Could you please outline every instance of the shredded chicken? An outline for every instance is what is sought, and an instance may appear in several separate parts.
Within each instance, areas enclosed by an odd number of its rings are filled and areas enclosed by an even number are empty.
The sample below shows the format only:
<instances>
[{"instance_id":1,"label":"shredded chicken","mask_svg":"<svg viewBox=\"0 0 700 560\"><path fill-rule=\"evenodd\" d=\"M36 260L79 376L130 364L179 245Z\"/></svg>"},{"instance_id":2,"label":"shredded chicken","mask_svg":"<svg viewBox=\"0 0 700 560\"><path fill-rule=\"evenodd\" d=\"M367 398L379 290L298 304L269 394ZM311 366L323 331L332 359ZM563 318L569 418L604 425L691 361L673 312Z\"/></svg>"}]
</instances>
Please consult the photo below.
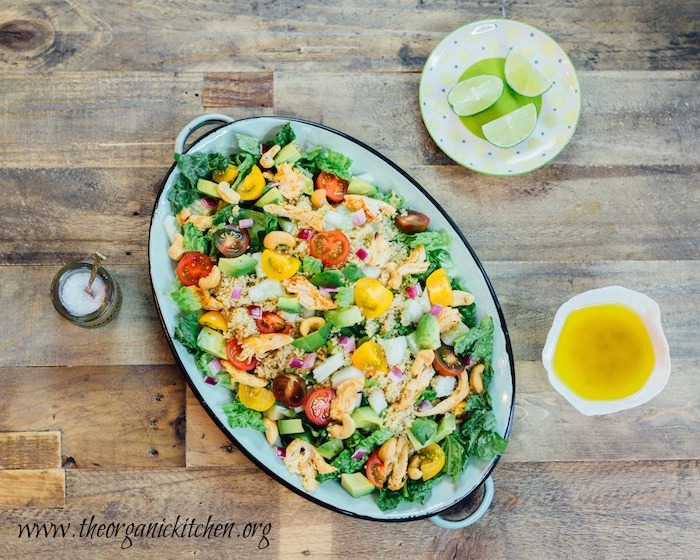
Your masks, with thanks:
<instances>
[{"instance_id":1,"label":"shredded chicken","mask_svg":"<svg viewBox=\"0 0 700 560\"><path fill-rule=\"evenodd\" d=\"M405 485L408 466L408 460L409 442L404 434L389 438L379 449L378 456L384 463L386 473L388 477L387 482L387 487L391 490L399 490Z\"/></svg>"},{"instance_id":2,"label":"shredded chicken","mask_svg":"<svg viewBox=\"0 0 700 560\"><path fill-rule=\"evenodd\" d=\"M203 289L194 285L187 288L193 292L193 293L201 303L203 309L207 310L218 311L222 310L225 306L223 304L212 296L207 289Z\"/></svg>"},{"instance_id":3,"label":"shredded chicken","mask_svg":"<svg viewBox=\"0 0 700 560\"><path fill-rule=\"evenodd\" d=\"M268 381L257 376L235 368L231 363L225 360L221 360L221 364L222 366L230 376L231 382L235 382L240 384L258 388L267 387Z\"/></svg>"},{"instance_id":4,"label":"shredded chicken","mask_svg":"<svg viewBox=\"0 0 700 560\"><path fill-rule=\"evenodd\" d=\"M346 207L354 211L363 210L368 222L377 222L381 220L382 213L388 216L394 216L396 213L396 209L388 203L362 195L355 195L345 194L344 201Z\"/></svg>"},{"instance_id":5,"label":"shredded chicken","mask_svg":"<svg viewBox=\"0 0 700 560\"><path fill-rule=\"evenodd\" d=\"M335 390L335 396L331 403L330 415L333 420L341 420L344 414L352 412L356 404L358 392L362 390L364 386L364 379L358 378L354 378L343 382Z\"/></svg>"},{"instance_id":6,"label":"shredded chicken","mask_svg":"<svg viewBox=\"0 0 700 560\"><path fill-rule=\"evenodd\" d=\"M465 369L460 375L457 385L454 392L432 408L422 411L417 411L416 416L430 416L443 414L452 410L458 406L460 402L464 401L469 394L470 389L469 380L469 372Z\"/></svg>"},{"instance_id":7,"label":"shredded chicken","mask_svg":"<svg viewBox=\"0 0 700 560\"><path fill-rule=\"evenodd\" d=\"M412 377L405 386L398 400L391 405L390 410L398 411L405 410L411 407L420 395L428 386L435 372L431 365L434 361L435 355L433 350L421 350L418 353L411 368Z\"/></svg>"},{"instance_id":8,"label":"shredded chicken","mask_svg":"<svg viewBox=\"0 0 700 560\"><path fill-rule=\"evenodd\" d=\"M388 283L389 287L395 289L399 289L404 276L423 273L427 271L430 265L427 260L425 247L423 245L413 249L406 260L398 267L394 264L387 267L390 273L390 277Z\"/></svg>"},{"instance_id":9,"label":"shredded chicken","mask_svg":"<svg viewBox=\"0 0 700 560\"><path fill-rule=\"evenodd\" d=\"M323 215L318 211L302 209L292 205L287 204L285 205L269 204L264 206L264 211L281 217L284 217L298 221L304 226L309 227L319 232L323 230Z\"/></svg>"},{"instance_id":10,"label":"shredded chicken","mask_svg":"<svg viewBox=\"0 0 700 560\"><path fill-rule=\"evenodd\" d=\"M314 446L304 440L298 439L294 439L286 449L286 455L283 460L284 463L290 473L302 476L302 485L305 490L312 492L316 490L318 486L316 478L316 474L327 474L337 471L337 469L325 462L324 458L319 454Z\"/></svg>"},{"instance_id":11,"label":"shredded chicken","mask_svg":"<svg viewBox=\"0 0 700 560\"><path fill-rule=\"evenodd\" d=\"M307 309L324 311L337 308L337 304L330 298L322 295L318 288L303 276L296 275L282 283L289 292L297 295L299 303Z\"/></svg>"},{"instance_id":12,"label":"shredded chicken","mask_svg":"<svg viewBox=\"0 0 700 560\"><path fill-rule=\"evenodd\" d=\"M386 266L391 257L391 248L390 243L386 237L380 233L376 233L371 243L368 257L365 262L370 265L382 268Z\"/></svg>"},{"instance_id":13,"label":"shredded chicken","mask_svg":"<svg viewBox=\"0 0 700 560\"><path fill-rule=\"evenodd\" d=\"M437 318L441 333L449 330L453 327L457 325L461 320L461 316L459 312L456 308L452 307L444 307Z\"/></svg>"},{"instance_id":14,"label":"shredded chicken","mask_svg":"<svg viewBox=\"0 0 700 560\"><path fill-rule=\"evenodd\" d=\"M284 198L293 202L299 199L305 183L306 177L301 173L297 171L288 163L282 163L277 167L277 171L273 180L279 184L277 188Z\"/></svg>"},{"instance_id":15,"label":"shredded chicken","mask_svg":"<svg viewBox=\"0 0 700 560\"><path fill-rule=\"evenodd\" d=\"M242 348L240 355L241 359L247 360L255 356L260 360L268 351L276 350L290 343L295 339L291 335L272 333L247 337L240 343Z\"/></svg>"}]
</instances>

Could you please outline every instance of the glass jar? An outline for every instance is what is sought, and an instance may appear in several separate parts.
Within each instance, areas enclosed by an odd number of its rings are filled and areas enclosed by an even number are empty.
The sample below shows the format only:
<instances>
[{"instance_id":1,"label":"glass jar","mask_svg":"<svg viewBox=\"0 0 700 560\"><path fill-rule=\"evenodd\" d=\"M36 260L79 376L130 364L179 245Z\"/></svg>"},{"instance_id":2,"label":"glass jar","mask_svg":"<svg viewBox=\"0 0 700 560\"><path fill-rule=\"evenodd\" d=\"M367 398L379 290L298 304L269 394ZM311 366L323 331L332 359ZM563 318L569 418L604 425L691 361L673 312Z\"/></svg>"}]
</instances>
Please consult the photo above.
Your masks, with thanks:
<instances>
[{"instance_id":1,"label":"glass jar","mask_svg":"<svg viewBox=\"0 0 700 560\"><path fill-rule=\"evenodd\" d=\"M60 315L77 325L84 327L91 328L103 326L115 318L121 307L122 298L121 291L118 284L105 268L99 267L92 286L93 292L93 297L84 292L93 265L91 261L83 260L69 263L58 271L52 282L51 295L53 305Z\"/></svg>"}]
</instances>

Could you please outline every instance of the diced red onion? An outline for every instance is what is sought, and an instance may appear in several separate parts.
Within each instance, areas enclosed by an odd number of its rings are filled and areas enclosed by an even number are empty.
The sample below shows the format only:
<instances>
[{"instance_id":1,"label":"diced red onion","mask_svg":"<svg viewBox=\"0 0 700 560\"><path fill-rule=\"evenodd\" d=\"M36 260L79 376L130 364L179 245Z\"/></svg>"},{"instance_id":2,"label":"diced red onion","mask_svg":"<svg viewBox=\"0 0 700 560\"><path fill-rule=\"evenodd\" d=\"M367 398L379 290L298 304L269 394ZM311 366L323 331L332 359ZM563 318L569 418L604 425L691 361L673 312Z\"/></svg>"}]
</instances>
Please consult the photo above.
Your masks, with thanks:
<instances>
[{"instance_id":1,"label":"diced red onion","mask_svg":"<svg viewBox=\"0 0 700 560\"><path fill-rule=\"evenodd\" d=\"M357 211L352 215L352 222L353 226L358 226L363 225L366 221L367 219L364 210L361 209Z\"/></svg>"},{"instance_id":2,"label":"diced red onion","mask_svg":"<svg viewBox=\"0 0 700 560\"><path fill-rule=\"evenodd\" d=\"M211 373L214 374L218 373L222 368L222 365L219 358L215 358L208 364L208 368Z\"/></svg>"},{"instance_id":3,"label":"diced red onion","mask_svg":"<svg viewBox=\"0 0 700 560\"><path fill-rule=\"evenodd\" d=\"M203 197L201 200L202 207L203 206L207 208L215 208L218 204L214 199L207 197Z\"/></svg>"},{"instance_id":4,"label":"diced red onion","mask_svg":"<svg viewBox=\"0 0 700 560\"><path fill-rule=\"evenodd\" d=\"M314 353L308 353L310 354L306 354L301 367L305 369L309 369L313 367L315 363L316 359L316 354Z\"/></svg>"},{"instance_id":5,"label":"diced red onion","mask_svg":"<svg viewBox=\"0 0 700 560\"><path fill-rule=\"evenodd\" d=\"M390 370L389 374L392 378L392 379L396 381L400 381L404 376L404 372L400 369L397 367L395 367Z\"/></svg>"},{"instance_id":6,"label":"diced red onion","mask_svg":"<svg viewBox=\"0 0 700 560\"><path fill-rule=\"evenodd\" d=\"M271 188L279 187L282 184L279 182L272 182L274 183L269 183L267 186Z\"/></svg>"},{"instance_id":7,"label":"diced red onion","mask_svg":"<svg viewBox=\"0 0 700 560\"><path fill-rule=\"evenodd\" d=\"M289 367L291 367L297 369L302 367L304 362L303 361L303 360L297 357L292 357L289 363Z\"/></svg>"},{"instance_id":8,"label":"diced red onion","mask_svg":"<svg viewBox=\"0 0 700 560\"><path fill-rule=\"evenodd\" d=\"M419 282L407 288L407 294L410 299L414 299L419 297L422 293L422 289Z\"/></svg>"},{"instance_id":9,"label":"diced red onion","mask_svg":"<svg viewBox=\"0 0 700 560\"><path fill-rule=\"evenodd\" d=\"M354 460L360 460L365 456L366 452L367 451L361 448L357 450L356 450L351 457Z\"/></svg>"},{"instance_id":10,"label":"diced red onion","mask_svg":"<svg viewBox=\"0 0 700 560\"><path fill-rule=\"evenodd\" d=\"M300 239L306 240L310 238L312 235L312 230L310 229L302 229L298 232L297 237Z\"/></svg>"},{"instance_id":11,"label":"diced red onion","mask_svg":"<svg viewBox=\"0 0 700 560\"><path fill-rule=\"evenodd\" d=\"M469 366L474 364L474 362L472 359L471 355L466 355L464 359L464 362L466 366Z\"/></svg>"},{"instance_id":12,"label":"diced red onion","mask_svg":"<svg viewBox=\"0 0 700 560\"><path fill-rule=\"evenodd\" d=\"M258 319L262 318L262 308L259 306L251 306L248 311L250 316Z\"/></svg>"},{"instance_id":13,"label":"diced red onion","mask_svg":"<svg viewBox=\"0 0 700 560\"><path fill-rule=\"evenodd\" d=\"M204 379L204 382L211 385L216 385L218 384L218 380L215 378L210 376L206 376Z\"/></svg>"},{"instance_id":14,"label":"diced red onion","mask_svg":"<svg viewBox=\"0 0 700 560\"><path fill-rule=\"evenodd\" d=\"M339 337L338 344L343 347L346 354L350 353L355 351L356 345L355 337L354 335L350 337L344 336Z\"/></svg>"},{"instance_id":15,"label":"diced red onion","mask_svg":"<svg viewBox=\"0 0 700 560\"><path fill-rule=\"evenodd\" d=\"M241 298L242 296L242 288L240 287L235 287L233 288L232 289L230 299L233 300L237 300Z\"/></svg>"},{"instance_id":16,"label":"diced red onion","mask_svg":"<svg viewBox=\"0 0 700 560\"><path fill-rule=\"evenodd\" d=\"M338 287L326 286L325 287L321 287L320 286L319 291L324 297L331 298L333 293L338 292Z\"/></svg>"},{"instance_id":17,"label":"diced red onion","mask_svg":"<svg viewBox=\"0 0 700 560\"><path fill-rule=\"evenodd\" d=\"M254 225L254 220L251 218L247 218L239 221L238 224L239 228L244 229L248 228L252 228Z\"/></svg>"},{"instance_id":18,"label":"diced red onion","mask_svg":"<svg viewBox=\"0 0 700 560\"><path fill-rule=\"evenodd\" d=\"M430 310L430 314L437 318L441 313L443 309L444 308L440 305L435 304L431 306Z\"/></svg>"},{"instance_id":19,"label":"diced red onion","mask_svg":"<svg viewBox=\"0 0 700 560\"><path fill-rule=\"evenodd\" d=\"M275 455L280 458L285 458L286 456L286 448L284 447L276 446L275 449Z\"/></svg>"},{"instance_id":20,"label":"diced red onion","mask_svg":"<svg viewBox=\"0 0 700 560\"><path fill-rule=\"evenodd\" d=\"M418 410L422 412L433 407L429 400L423 400L418 406Z\"/></svg>"},{"instance_id":21,"label":"diced red onion","mask_svg":"<svg viewBox=\"0 0 700 560\"><path fill-rule=\"evenodd\" d=\"M358 258L364 261L368 256L368 252L365 248L361 247L355 252L355 253Z\"/></svg>"}]
</instances>

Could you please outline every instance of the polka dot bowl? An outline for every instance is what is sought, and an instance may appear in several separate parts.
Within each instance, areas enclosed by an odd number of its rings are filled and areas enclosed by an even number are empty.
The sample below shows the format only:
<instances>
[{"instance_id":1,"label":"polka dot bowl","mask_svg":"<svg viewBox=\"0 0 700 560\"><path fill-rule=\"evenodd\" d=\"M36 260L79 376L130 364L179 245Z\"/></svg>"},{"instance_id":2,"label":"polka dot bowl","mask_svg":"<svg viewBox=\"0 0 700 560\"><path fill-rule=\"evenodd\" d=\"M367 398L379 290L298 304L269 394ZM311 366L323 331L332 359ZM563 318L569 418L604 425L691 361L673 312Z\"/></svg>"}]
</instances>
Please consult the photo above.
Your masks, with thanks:
<instances>
[{"instance_id":1,"label":"polka dot bowl","mask_svg":"<svg viewBox=\"0 0 700 560\"><path fill-rule=\"evenodd\" d=\"M568 144L576 129L581 114L581 99L580 86L573 66L567 55L554 40L534 27L513 20L500 19L474 22L457 29L442 40L428 58L422 73L419 89L419 101L423 120L430 135L444 153L458 163L475 171L491 175L516 175L533 171L553 160ZM485 59L504 58L513 47L535 64L541 73L553 83L552 87L541 96L542 103L535 130L527 139L511 148L499 148L469 131L460 118L452 110L447 100L448 93L470 66Z\"/></svg>"}]
</instances>

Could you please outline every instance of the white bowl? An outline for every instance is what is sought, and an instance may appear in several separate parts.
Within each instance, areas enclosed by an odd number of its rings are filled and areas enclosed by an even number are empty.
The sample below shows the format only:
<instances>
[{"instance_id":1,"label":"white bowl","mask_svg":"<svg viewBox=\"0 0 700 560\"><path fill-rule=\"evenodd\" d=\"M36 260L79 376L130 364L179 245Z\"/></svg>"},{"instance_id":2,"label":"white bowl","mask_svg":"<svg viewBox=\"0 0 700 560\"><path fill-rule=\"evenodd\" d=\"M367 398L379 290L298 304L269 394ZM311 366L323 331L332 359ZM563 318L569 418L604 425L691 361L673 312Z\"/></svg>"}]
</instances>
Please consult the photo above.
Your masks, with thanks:
<instances>
[{"instance_id":1,"label":"white bowl","mask_svg":"<svg viewBox=\"0 0 700 560\"><path fill-rule=\"evenodd\" d=\"M575 296L562 305L556 314L542 353L543 364L548 373L548 378L553 387L579 411L588 416L607 414L635 407L647 402L661 392L669 380L671 369L671 364L668 344L663 332L660 319L660 310L658 304L646 295L618 286L612 286L588 291ZM655 356L655 365L651 374L641 389L628 397L612 400L593 400L582 398L571 391L554 372L553 361L554 351L563 326L571 311L587 306L613 303L622 304L634 310L640 317L644 323L650 336Z\"/></svg>"},{"instance_id":2,"label":"white bowl","mask_svg":"<svg viewBox=\"0 0 700 560\"><path fill-rule=\"evenodd\" d=\"M456 225L427 192L407 174L383 156L355 139L324 126L293 118L257 117L234 121L226 116L209 115L196 119L185 128L176 141L176 150L182 151L188 135L201 125L222 122L230 122L208 133L193 144L187 152L221 152L229 154L236 145L236 133L250 134L258 138L270 138L285 122L291 122L298 140L304 145L329 147L351 157L355 172L369 172L382 188L395 191L404 196L408 207L415 208L428 215L434 229L446 229L455 239L450 249L454 262L459 264L459 277L468 281L477 303L480 319L489 314L494 320L494 347L492 364L494 376L489 389L492 398L498 433L507 438L513 418L515 382L512 351L504 317L494 291L479 260ZM301 486L301 477L290 474L261 433L251 429L230 428L221 407L230 400L230 392L217 386L207 385L195 365L193 356L172 336L179 312L176 305L163 295L174 279L173 265L167 253L170 243L163 227L163 219L172 213L167 196L175 181L176 175L174 165L168 173L158 194L151 223L149 243L150 274L156 306L173 353L194 393L215 422L240 450L273 478L300 495L318 504L342 513L367 519L387 521L411 520L433 516L455 505L482 485L495 467L499 456L490 461L470 461L455 485L447 476L436 485L424 503L403 503L393 511L381 512L373 497L351 498L339 484L322 483L314 493L306 492Z\"/></svg>"}]
</instances>

